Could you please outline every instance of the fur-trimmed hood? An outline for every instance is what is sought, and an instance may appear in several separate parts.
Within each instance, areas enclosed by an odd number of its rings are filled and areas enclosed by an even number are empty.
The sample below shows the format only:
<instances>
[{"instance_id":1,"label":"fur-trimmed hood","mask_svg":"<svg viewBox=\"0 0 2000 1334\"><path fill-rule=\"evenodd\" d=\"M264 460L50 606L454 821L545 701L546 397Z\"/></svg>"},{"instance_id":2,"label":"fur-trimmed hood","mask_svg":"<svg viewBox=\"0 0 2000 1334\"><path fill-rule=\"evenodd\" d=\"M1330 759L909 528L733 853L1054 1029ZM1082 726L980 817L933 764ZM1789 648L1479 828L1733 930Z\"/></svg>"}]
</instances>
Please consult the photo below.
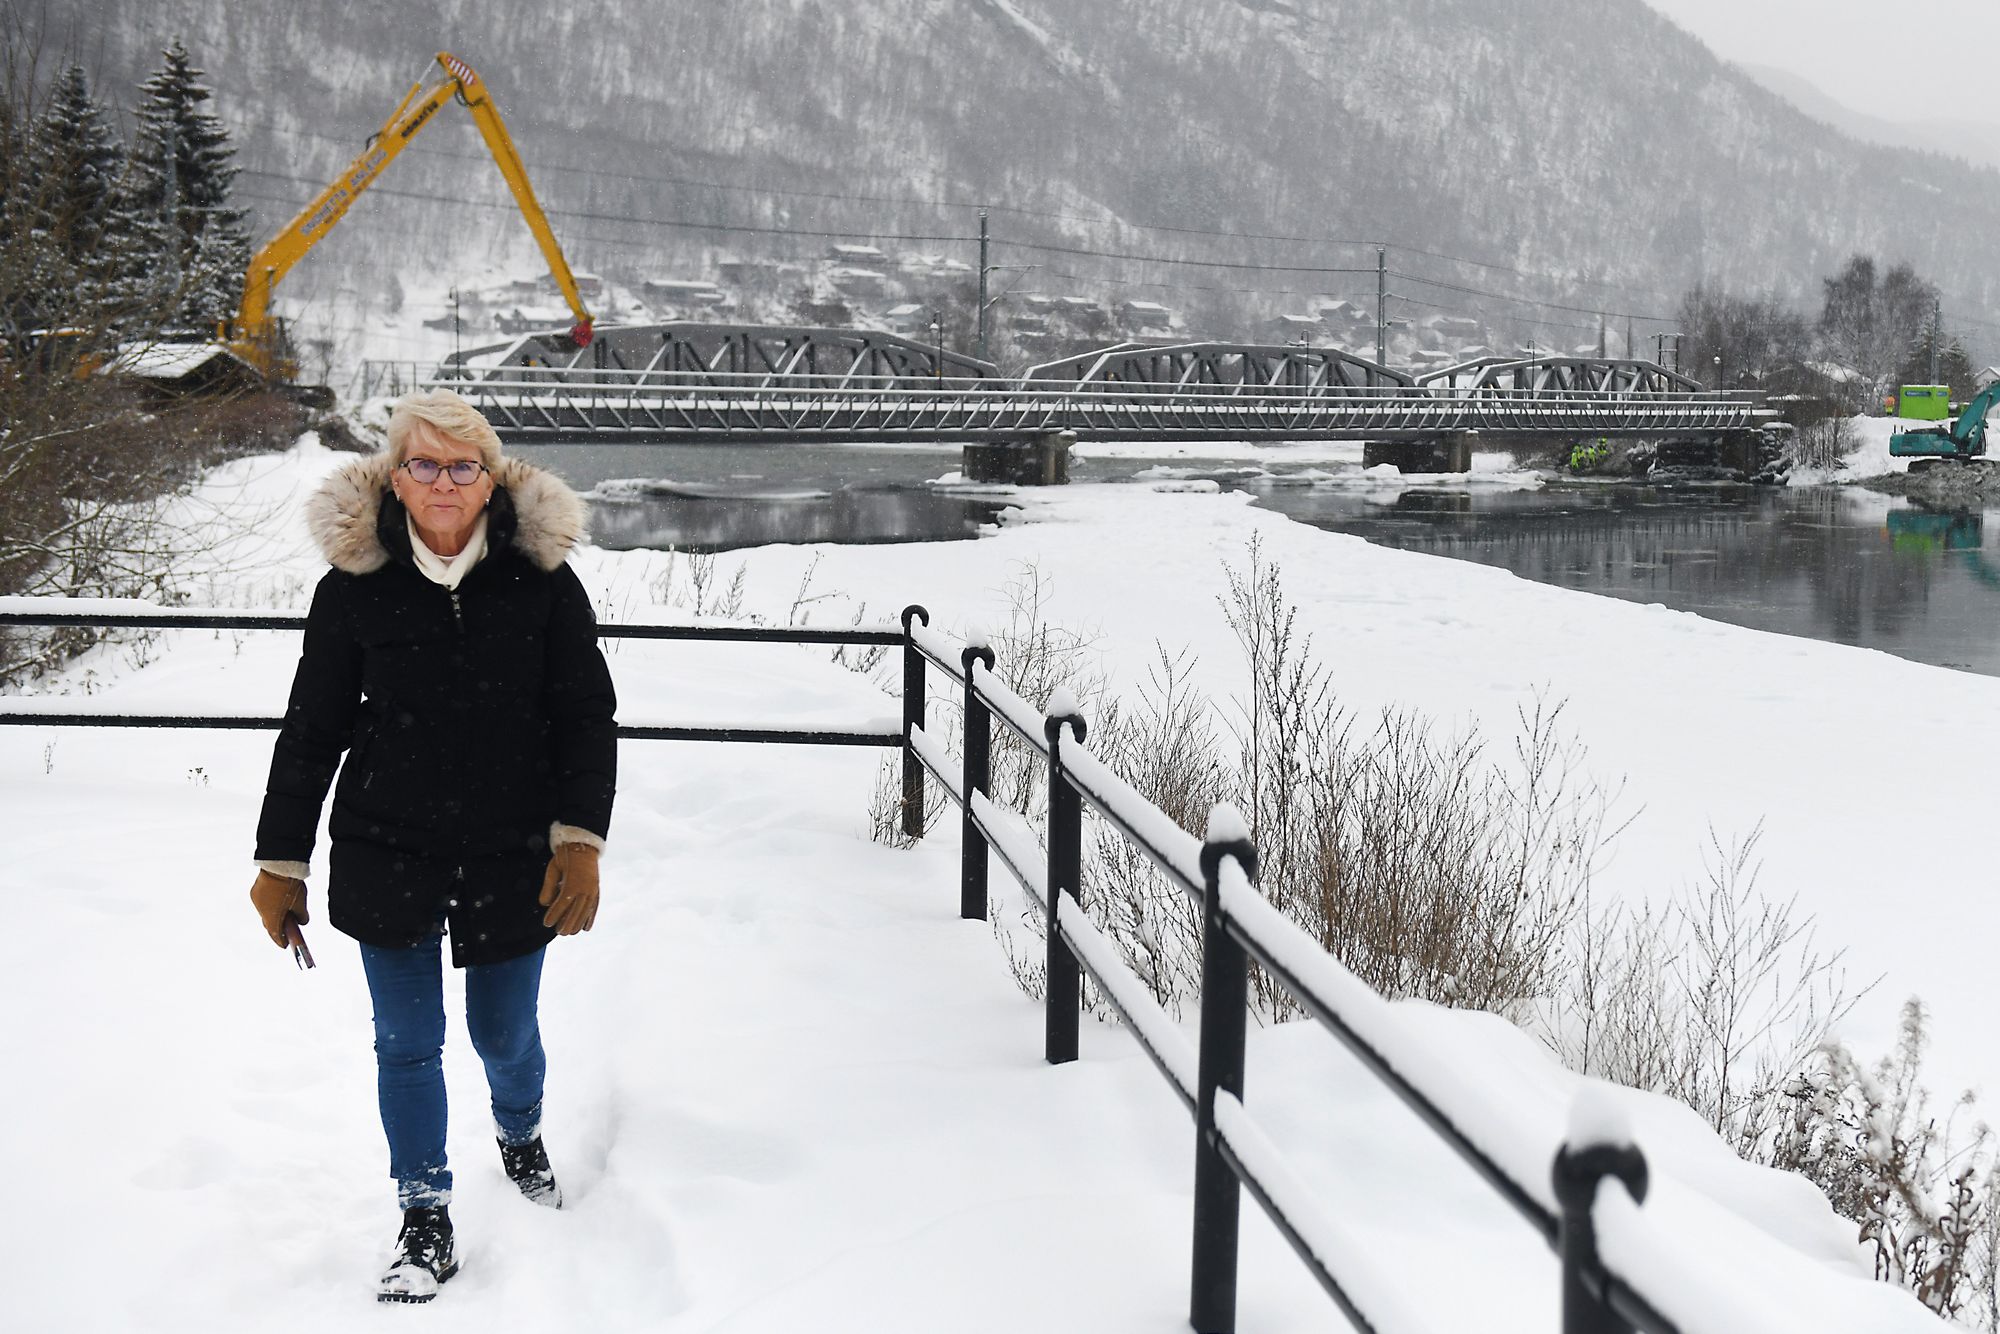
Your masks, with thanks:
<instances>
[{"instance_id":1,"label":"fur-trimmed hood","mask_svg":"<svg viewBox=\"0 0 2000 1334\"><path fill-rule=\"evenodd\" d=\"M344 463L307 499L304 509L308 529L332 566L353 575L373 573L397 558L408 559L404 510L390 486L392 467L387 453L378 453ZM588 512L582 499L554 474L514 458L503 457L493 473L495 492L489 508L489 542L496 548L511 545L543 572L559 567L585 534Z\"/></svg>"}]
</instances>

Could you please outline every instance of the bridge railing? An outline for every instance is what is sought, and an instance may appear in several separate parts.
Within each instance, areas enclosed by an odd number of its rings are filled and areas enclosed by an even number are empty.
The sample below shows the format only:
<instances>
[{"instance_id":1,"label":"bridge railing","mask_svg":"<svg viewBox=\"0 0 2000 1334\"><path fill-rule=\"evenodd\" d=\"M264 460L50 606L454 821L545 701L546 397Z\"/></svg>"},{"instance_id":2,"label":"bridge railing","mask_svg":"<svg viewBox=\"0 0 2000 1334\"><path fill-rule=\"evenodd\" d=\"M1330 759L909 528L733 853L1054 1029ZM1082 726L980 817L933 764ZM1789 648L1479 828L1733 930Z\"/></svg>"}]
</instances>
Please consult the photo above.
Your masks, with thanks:
<instances>
[{"instance_id":1,"label":"bridge railing","mask_svg":"<svg viewBox=\"0 0 2000 1334\"><path fill-rule=\"evenodd\" d=\"M928 611L911 605L896 626L833 628L623 624L599 626L604 637L900 646L902 653L902 726L893 732L878 724L813 729L675 723L621 724L621 738L884 746L902 749L902 829L913 838L924 834L926 771L961 811L960 914L971 919L987 915L989 862L994 859L1021 884L1046 923L1045 1060L1058 1064L1078 1057L1082 977L1087 973L1196 1121L1189 1322L1199 1334L1234 1334L1241 1192L1246 1189L1357 1330L1414 1334L1424 1326L1397 1285L1360 1265L1350 1229L1327 1213L1247 1109L1243 1090L1252 959L1474 1169L1561 1257L1562 1334L1681 1334L1652 1294L1602 1254L1596 1239L1607 1221L1624 1257L1636 1258L1690 1310L1726 1310L1732 1290L1661 1239L1641 1208L1649 1184L1644 1156L1616 1135L1574 1133L1549 1162L1491 1114L1490 1091L1473 1086L1404 1029L1390 1006L1256 891L1257 852L1239 816L1219 806L1201 840L1183 830L1084 747L1088 724L1062 691L1045 714L1004 684L990 646L954 641L930 628ZM1086 804L1201 907L1200 1021L1193 1044L1083 910L1082 817ZM305 617L290 612L171 608L102 600L0 598L0 626L300 630ZM73 698L0 700L0 724L277 729L276 715L78 709ZM1047 767L1047 832L1044 846L1021 817L989 797L994 721L1038 753ZM927 676L933 666L960 691L964 728L958 763L926 726Z\"/></svg>"},{"instance_id":2,"label":"bridge railing","mask_svg":"<svg viewBox=\"0 0 2000 1334\"><path fill-rule=\"evenodd\" d=\"M1756 400L1746 396L1486 389L1470 395L1436 394L1405 387L1343 387L1325 392L1288 387L1205 386L1176 392L1131 385L838 379L698 376L670 380L657 373L627 373L607 378L543 378L511 372L455 385L510 439L639 438L718 438L763 433L855 439L916 437L986 439L1070 430L1102 437L1175 438L1188 434L1331 435L1362 439L1378 433L1498 432L1655 433L1741 429L1756 424Z\"/></svg>"},{"instance_id":3,"label":"bridge railing","mask_svg":"<svg viewBox=\"0 0 2000 1334\"><path fill-rule=\"evenodd\" d=\"M1114 398L1233 402L1249 399L1282 402L1313 399L1394 402L1431 399L1535 403L1566 400L1581 403L1632 402L1706 403L1738 405L1762 402L1755 391L1728 390L1672 391L1649 389L1522 389L1494 386L1433 386L1192 382L1024 379L914 375L871 375L780 370L752 372L502 365L489 367L444 367L424 381L485 391L536 394L568 389L605 393L689 394L702 391L936 396L941 394L1021 397L1041 401Z\"/></svg>"}]
</instances>

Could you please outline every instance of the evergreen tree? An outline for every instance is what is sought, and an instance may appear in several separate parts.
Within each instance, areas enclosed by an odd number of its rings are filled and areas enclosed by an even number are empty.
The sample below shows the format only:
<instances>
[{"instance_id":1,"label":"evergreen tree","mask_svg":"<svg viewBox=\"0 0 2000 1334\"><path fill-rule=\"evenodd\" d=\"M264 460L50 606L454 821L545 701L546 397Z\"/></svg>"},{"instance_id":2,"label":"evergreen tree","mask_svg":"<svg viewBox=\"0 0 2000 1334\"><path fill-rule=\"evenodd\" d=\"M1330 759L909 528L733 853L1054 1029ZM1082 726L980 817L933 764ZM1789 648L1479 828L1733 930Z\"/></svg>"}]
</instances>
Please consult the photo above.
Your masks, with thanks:
<instances>
[{"instance_id":1,"label":"evergreen tree","mask_svg":"<svg viewBox=\"0 0 2000 1334\"><path fill-rule=\"evenodd\" d=\"M162 310L167 326L204 332L236 312L251 251L243 210L230 205L230 189L238 170L230 163L235 152L219 119L203 106L212 96L179 39L164 51L162 67L143 85L130 176L136 247L124 277L148 297L147 307Z\"/></svg>"},{"instance_id":2,"label":"evergreen tree","mask_svg":"<svg viewBox=\"0 0 2000 1334\"><path fill-rule=\"evenodd\" d=\"M36 121L29 153L33 186L32 214L47 266L39 288L46 311L43 323L96 327L104 323L121 247L133 223L119 192L125 157L103 105L91 96L84 68L71 64L56 78L46 107Z\"/></svg>"}]
</instances>

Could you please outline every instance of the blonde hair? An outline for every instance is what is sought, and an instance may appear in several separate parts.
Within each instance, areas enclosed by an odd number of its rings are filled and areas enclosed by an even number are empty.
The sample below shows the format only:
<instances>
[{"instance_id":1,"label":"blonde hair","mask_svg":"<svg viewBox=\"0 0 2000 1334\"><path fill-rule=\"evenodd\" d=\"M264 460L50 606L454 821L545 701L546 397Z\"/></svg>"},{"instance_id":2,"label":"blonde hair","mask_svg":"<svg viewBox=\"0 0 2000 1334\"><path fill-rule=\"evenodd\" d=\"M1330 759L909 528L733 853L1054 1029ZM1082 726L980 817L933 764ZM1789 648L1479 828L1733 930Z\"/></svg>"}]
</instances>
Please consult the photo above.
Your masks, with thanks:
<instances>
[{"instance_id":1,"label":"blonde hair","mask_svg":"<svg viewBox=\"0 0 2000 1334\"><path fill-rule=\"evenodd\" d=\"M449 389L439 389L405 395L393 405L387 428L388 451L392 465L401 465L418 421L425 423L447 438L477 448L482 461L489 470L497 470L501 457L501 442L489 422L473 404Z\"/></svg>"}]
</instances>

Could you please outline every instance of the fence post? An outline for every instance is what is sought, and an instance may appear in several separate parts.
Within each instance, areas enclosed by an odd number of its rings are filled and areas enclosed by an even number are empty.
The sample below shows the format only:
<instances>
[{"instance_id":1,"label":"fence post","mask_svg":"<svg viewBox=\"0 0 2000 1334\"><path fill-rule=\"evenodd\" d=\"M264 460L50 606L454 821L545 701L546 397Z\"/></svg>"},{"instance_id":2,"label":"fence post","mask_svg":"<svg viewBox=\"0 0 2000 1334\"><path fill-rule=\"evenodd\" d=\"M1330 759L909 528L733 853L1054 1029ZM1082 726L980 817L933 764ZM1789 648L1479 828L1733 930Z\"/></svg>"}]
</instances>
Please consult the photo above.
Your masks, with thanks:
<instances>
[{"instance_id":1,"label":"fence post","mask_svg":"<svg viewBox=\"0 0 2000 1334\"><path fill-rule=\"evenodd\" d=\"M1243 1097L1248 1000L1248 960L1244 948L1228 934L1220 904L1219 869L1224 856L1236 859L1248 878L1257 874L1257 850L1246 840L1209 840L1200 851L1203 878L1201 995L1198 1043L1198 1078L1190 1323L1196 1334L1234 1334L1241 1185L1224 1156L1214 1122L1217 1090Z\"/></svg>"},{"instance_id":2,"label":"fence post","mask_svg":"<svg viewBox=\"0 0 2000 1334\"><path fill-rule=\"evenodd\" d=\"M924 808L923 767L911 740L911 730L923 728L925 716L925 669L923 656L916 646L912 626L913 617L928 626L928 611L920 605L912 604L903 609L900 618L904 633L902 801L902 828L904 835L914 841L924 834Z\"/></svg>"},{"instance_id":3,"label":"fence post","mask_svg":"<svg viewBox=\"0 0 2000 1334\"><path fill-rule=\"evenodd\" d=\"M1650 1174L1642 1152L1631 1144L1597 1143L1576 1151L1566 1144L1558 1151L1552 1169L1553 1188L1560 1207L1558 1248L1562 1267L1562 1334L1632 1334L1633 1327L1612 1310L1606 1298L1606 1277L1597 1253L1592 1209L1600 1182L1607 1177L1619 1178L1636 1203L1644 1203Z\"/></svg>"},{"instance_id":4,"label":"fence post","mask_svg":"<svg viewBox=\"0 0 2000 1334\"><path fill-rule=\"evenodd\" d=\"M962 791L964 796L962 816L961 919L983 919L987 916L989 859L987 843L974 814L972 793L989 794L991 725L990 713L973 682L975 664L983 664L990 672L997 661L991 647L968 645L960 654L965 683L963 707L964 726Z\"/></svg>"},{"instance_id":5,"label":"fence post","mask_svg":"<svg viewBox=\"0 0 2000 1334\"><path fill-rule=\"evenodd\" d=\"M1088 731L1081 715L1072 710L1044 719L1044 732L1050 746L1046 944L1045 1033L1045 1059L1049 1064L1064 1063L1077 1059L1081 1008L1081 974L1077 961L1062 940L1058 925L1058 905L1065 892L1081 905L1081 799L1065 778L1060 758L1063 729L1067 725L1080 745Z\"/></svg>"}]
</instances>

